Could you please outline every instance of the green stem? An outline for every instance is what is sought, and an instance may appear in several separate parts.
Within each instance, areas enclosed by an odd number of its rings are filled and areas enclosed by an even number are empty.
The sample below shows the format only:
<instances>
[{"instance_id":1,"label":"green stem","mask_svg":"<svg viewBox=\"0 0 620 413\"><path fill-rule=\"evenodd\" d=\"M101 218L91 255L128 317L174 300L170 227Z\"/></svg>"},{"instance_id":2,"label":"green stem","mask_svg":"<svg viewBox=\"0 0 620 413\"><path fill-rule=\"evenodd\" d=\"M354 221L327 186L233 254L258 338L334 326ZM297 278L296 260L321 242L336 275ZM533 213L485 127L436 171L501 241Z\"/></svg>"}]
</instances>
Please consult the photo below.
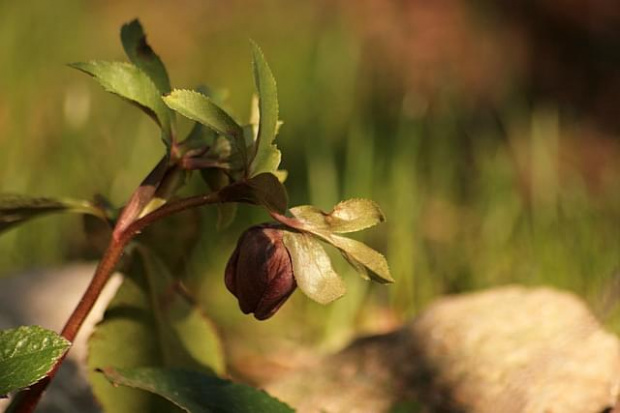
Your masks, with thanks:
<instances>
[{"instance_id":1,"label":"green stem","mask_svg":"<svg viewBox=\"0 0 620 413\"><path fill-rule=\"evenodd\" d=\"M67 321L61 333L68 341L73 342L76 336L121 258L127 244L139 233L148 226L159 220L179 212L192 208L220 202L217 192L211 194L191 197L172 202L165 205L140 219L136 220L114 236L98 265L91 282L84 293L80 301ZM28 389L20 392L13 401L7 413L11 412L20 413L30 413L34 411L43 393L56 374L66 354L57 361L46 377Z\"/></svg>"}]
</instances>

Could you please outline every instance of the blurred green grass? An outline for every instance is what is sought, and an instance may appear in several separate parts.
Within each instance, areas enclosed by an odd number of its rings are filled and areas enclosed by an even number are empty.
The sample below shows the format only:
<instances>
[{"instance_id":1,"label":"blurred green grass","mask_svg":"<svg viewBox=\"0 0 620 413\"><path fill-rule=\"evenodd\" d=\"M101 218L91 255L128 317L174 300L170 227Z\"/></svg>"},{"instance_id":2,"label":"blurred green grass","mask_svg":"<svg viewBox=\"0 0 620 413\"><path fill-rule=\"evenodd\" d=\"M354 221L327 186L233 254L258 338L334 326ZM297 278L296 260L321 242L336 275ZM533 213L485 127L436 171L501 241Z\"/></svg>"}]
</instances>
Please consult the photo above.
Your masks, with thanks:
<instances>
[{"instance_id":1,"label":"blurred green grass","mask_svg":"<svg viewBox=\"0 0 620 413\"><path fill-rule=\"evenodd\" d=\"M87 199L100 192L120 205L164 152L154 125L140 113L103 91L90 79L66 67L65 63L93 59L123 59L117 33L122 23L139 16L153 46L167 64L174 87L191 87L201 83L229 90L229 107L239 119L247 118L252 87L248 37L260 43L277 79L283 125L278 141L289 176L287 183L292 205L310 203L327 210L342 198L369 197L380 203L389 222L360 236L369 244L386 254L397 284L373 287L360 279L335 256L336 267L347 280L348 296L324 308L297 294L278 317L260 327L296 339L303 338L328 347L342 344L352 333L381 331L415 314L437 296L510 283L557 286L583 295L613 329L620 332L616 285L620 268L620 177L617 169L605 169L605 178L595 191L576 164L565 165L562 147L572 143L576 122L554 103L533 101L514 83L505 87L511 91L490 109L471 104L471 98L453 77L438 78L443 85L433 101L393 80L380 61L369 61L364 41L343 8L322 3L273 1L221 4L185 0L174 4L142 2L90 2L74 0L52 2L0 2L0 191ZM227 328L240 331L256 329L256 322L238 313L233 296L224 292L222 270L238 235L249 224L268 219L263 212L244 206L237 222L226 232L214 233L214 211L206 211L201 229L206 235L191 257L188 284L204 298L207 310ZM37 220L0 238L0 273L7 274L26 268L58 265L68 259L80 259L85 243L77 217L55 217Z\"/></svg>"}]
</instances>

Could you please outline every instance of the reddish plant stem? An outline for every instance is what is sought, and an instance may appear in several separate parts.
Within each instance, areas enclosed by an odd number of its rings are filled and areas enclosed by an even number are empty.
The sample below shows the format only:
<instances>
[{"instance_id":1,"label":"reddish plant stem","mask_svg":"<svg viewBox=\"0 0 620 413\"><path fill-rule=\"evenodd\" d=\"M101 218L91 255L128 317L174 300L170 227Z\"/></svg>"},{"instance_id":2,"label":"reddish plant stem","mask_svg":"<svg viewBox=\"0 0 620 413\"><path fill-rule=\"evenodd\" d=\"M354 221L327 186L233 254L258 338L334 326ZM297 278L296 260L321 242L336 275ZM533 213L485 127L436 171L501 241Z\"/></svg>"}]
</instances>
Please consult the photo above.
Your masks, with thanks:
<instances>
[{"instance_id":1,"label":"reddish plant stem","mask_svg":"<svg viewBox=\"0 0 620 413\"><path fill-rule=\"evenodd\" d=\"M288 217L284 215L274 211L269 211L270 216L279 222L285 225L290 228L293 228L297 230L302 231L306 230L305 226L302 222L295 218Z\"/></svg>"},{"instance_id":2,"label":"reddish plant stem","mask_svg":"<svg viewBox=\"0 0 620 413\"><path fill-rule=\"evenodd\" d=\"M124 230L113 237L108 247L99 263L91 281L78 304L67 321L61 333L68 341L73 342L76 336L121 258L125 248L135 235L151 224L163 218L188 209L219 202L218 193L186 198L169 203L127 226ZM67 353L54 364L54 366L46 377L26 390L21 391L11 405L10 411L17 413L30 413L34 411L43 393L56 374Z\"/></svg>"}]
</instances>

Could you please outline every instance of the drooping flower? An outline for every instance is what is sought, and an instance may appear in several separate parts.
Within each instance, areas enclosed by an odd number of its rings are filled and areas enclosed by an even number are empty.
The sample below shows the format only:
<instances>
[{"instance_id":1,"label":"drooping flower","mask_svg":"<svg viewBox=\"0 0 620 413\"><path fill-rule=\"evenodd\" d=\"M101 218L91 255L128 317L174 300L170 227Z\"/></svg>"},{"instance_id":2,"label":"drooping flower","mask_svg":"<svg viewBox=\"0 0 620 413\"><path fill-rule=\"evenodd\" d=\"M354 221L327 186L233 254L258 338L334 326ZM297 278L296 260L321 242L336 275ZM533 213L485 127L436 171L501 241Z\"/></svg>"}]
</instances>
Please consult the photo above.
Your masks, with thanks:
<instances>
[{"instance_id":1,"label":"drooping flower","mask_svg":"<svg viewBox=\"0 0 620 413\"><path fill-rule=\"evenodd\" d=\"M296 284L290 255L283 241L283 230L276 225L264 224L249 228L241 236L225 270L225 284L229 291L237 297L241 309L245 314L254 313L254 317L260 320L264 320L274 315L296 288Z\"/></svg>"}]
</instances>

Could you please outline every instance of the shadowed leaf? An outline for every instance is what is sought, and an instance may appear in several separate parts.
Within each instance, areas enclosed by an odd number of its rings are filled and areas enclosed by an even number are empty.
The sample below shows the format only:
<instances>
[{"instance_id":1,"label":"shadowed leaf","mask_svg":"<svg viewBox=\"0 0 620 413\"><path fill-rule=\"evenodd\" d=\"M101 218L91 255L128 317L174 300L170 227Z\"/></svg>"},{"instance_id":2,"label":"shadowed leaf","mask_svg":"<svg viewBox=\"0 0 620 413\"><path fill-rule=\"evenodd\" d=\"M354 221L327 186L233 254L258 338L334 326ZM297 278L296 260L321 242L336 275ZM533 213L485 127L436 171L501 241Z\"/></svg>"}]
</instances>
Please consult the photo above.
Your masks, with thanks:
<instances>
[{"instance_id":1,"label":"shadowed leaf","mask_svg":"<svg viewBox=\"0 0 620 413\"><path fill-rule=\"evenodd\" d=\"M136 369L120 369L106 368L101 371L108 380L116 385L127 386L151 392L165 398L189 413L237 413L242 412L265 413L290 413L295 412L289 406L270 396L265 392L245 385L192 371L177 369L142 368Z\"/></svg>"},{"instance_id":2,"label":"shadowed leaf","mask_svg":"<svg viewBox=\"0 0 620 413\"><path fill-rule=\"evenodd\" d=\"M108 383L101 375L93 373L95 369L110 365L121 368L129 368L146 366L169 367L182 367L201 370L205 372L222 369L221 346L212 325L199 308L181 290L164 267L140 246L141 254L134 255L122 285L108 307L103 320L97 327L89 340L89 353L88 364L93 392L106 411L119 413L142 412L170 412L171 406L152 395L130 388L116 388Z\"/></svg>"},{"instance_id":3,"label":"shadowed leaf","mask_svg":"<svg viewBox=\"0 0 620 413\"><path fill-rule=\"evenodd\" d=\"M152 304L156 318L159 324L159 331L165 365L176 366L184 366L211 370L221 374L225 370L223 351L218 335L213 324L184 287L170 273L162 261L145 249L140 248L146 276L148 279Z\"/></svg>"},{"instance_id":4,"label":"shadowed leaf","mask_svg":"<svg viewBox=\"0 0 620 413\"><path fill-rule=\"evenodd\" d=\"M125 52L130 60L150 77L161 94L168 93L171 89L169 78L165 66L157 54L152 49L146 40L146 36L139 20L136 19L122 26L121 31L121 39Z\"/></svg>"},{"instance_id":5,"label":"shadowed leaf","mask_svg":"<svg viewBox=\"0 0 620 413\"><path fill-rule=\"evenodd\" d=\"M87 201L83 201L62 199L55 199L43 197L33 197L10 194L0 194L0 233L10 229L17 225L24 223L34 218L47 214L58 212L68 212L88 214L103 218L102 213L99 209Z\"/></svg>"},{"instance_id":6,"label":"shadowed leaf","mask_svg":"<svg viewBox=\"0 0 620 413\"><path fill-rule=\"evenodd\" d=\"M218 135L213 129L209 128L198 122L194 122L194 124L190 132L180 146L184 152L199 150L203 150L208 147L213 145Z\"/></svg>"},{"instance_id":7,"label":"shadowed leaf","mask_svg":"<svg viewBox=\"0 0 620 413\"><path fill-rule=\"evenodd\" d=\"M224 188L218 193L223 202L241 202L265 206L268 210L285 213L288 201L286 190L276 176L270 173L263 173L252 178L246 181L238 182Z\"/></svg>"},{"instance_id":8,"label":"shadowed leaf","mask_svg":"<svg viewBox=\"0 0 620 413\"><path fill-rule=\"evenodd\" d=\"M200 170L201 175L212 191L217 191L230 185L230 177L222 170L214 168ZM234 220L237 210L237 205L234 203L222 203L217 204L218 214L217 222L216 226L218 230L226 229Z\"/></svg>"}]
</instances>

